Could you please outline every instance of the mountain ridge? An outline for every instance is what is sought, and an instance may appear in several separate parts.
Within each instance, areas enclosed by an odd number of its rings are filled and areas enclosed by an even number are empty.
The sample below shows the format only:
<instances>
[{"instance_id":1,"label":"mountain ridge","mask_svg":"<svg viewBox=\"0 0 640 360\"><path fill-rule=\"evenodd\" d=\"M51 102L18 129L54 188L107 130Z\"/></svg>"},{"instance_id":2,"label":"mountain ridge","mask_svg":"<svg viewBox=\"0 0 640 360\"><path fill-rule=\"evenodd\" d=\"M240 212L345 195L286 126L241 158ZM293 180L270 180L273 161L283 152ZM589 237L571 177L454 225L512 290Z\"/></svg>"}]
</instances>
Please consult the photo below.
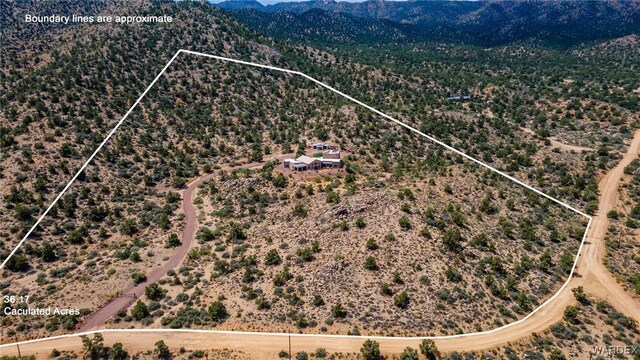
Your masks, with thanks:
<instances>
[{"instance_id":1,"label":"mountain ridge","mask_svg":"<svg viewBox=\"0 0 640 360\"><path fill-rule=\"evenodd\" d=\"M328 1L286 2L265 6L255 1L244 1L232 0L212 5L223 9L248 26L271 35L300 40L305 33L312 34L304 40L316 40L314 33L330 33L325 41L359 42L359 38L371 43L378 35L383 42L403 40L411 41L434 40L454 40L477 43L483 45L494 45L535 38L561 44L575 44L596 40L605 40L640 33L640 1L623 2L616 0L591 2L587 3L551 0L512 2L482 1L475 2L455 1L436 2L428 1L413 1L401 2L374 0L356 3ZM317 17L322 10L325 21L322 28L316 23L306 21L308 11L313 11ZM332 22L339 24L337 28L325 28ZM377 28L372 33L365 34L366 28ZM246 10L253 10L257 13L246 14ZM366 20L367 27L361 27Z\"/></svg>"}]
</instances>

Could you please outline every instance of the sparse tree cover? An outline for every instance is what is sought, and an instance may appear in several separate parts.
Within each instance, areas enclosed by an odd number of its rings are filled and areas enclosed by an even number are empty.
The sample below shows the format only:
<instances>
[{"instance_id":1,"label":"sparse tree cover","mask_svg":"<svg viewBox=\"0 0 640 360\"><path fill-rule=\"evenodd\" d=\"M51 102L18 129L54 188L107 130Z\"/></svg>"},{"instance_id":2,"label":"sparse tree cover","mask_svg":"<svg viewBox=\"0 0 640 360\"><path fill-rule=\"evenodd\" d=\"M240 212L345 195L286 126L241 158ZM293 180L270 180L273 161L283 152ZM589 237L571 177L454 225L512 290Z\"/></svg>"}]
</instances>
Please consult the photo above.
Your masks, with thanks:
<instances>
[{"instance_id":1,"label":"sparse tree cover","mask_svg":"<svg viewBox=\"0 0 640 360\"><path fill-rule=\"evenodd\" d=\"M343 331L405 335L423 331L425 323L450 335L513 321L549 297L570 271L585 223L556 205L401 128L303 79L181 54L38 227L31 248L24 246L7 264L8 291L17 292L35 282L47 295L43 302L107 298L107 281L144 283L158 265L189 244L188 255L160 281L145 287L146 302L134 302L117 321L141 321L136 327L158 322L166 328L205 327L234 316L225 326L242 327L251 322L306 332ZM235 20L203 4L153 3L143 11L169 13L182 20L170 25L170 35L151 25L113 33L96 25L84 34L67 27L54 37L47 27L18 43L15 27L4 27L0 100L6 115L0 126L2 197L0 254L5 256L105 135L178 48L186 48L300 70L395 116L410 125L582 209L593 211L598 199L597 175L615 164L637 120L638 84L632 65L639 57L624 46L598 51L586 44L567 51L529 43L492 48L452 43L375 44L352 43L320 50L256 35ZM282 170L281 156L293 152L311 154L309 144L319 140L340 146L345 167L341 170L295 173ZM613 230L622 237L640 223L637 168L630 168L623 195L632 201L610 215ZM214 177L194 190L197 243L182 244L185 221L180 190L204 173ZM631 249L612 241L609 251L619 257L625 283L640 293L640 269ZM7 318L5 327L21 336L36 328L57 331L83 323L83 316L38 325ZM82 279L87 294L66 290L69 279ZM224 298L210 304L212 289L225 289ZM70 5L45 3L42 10L64 10ZM551 142L592 148L580 153ZM470 94L470 100L452 101L447 97ZM363 316L371 307L386 317ZM576 299L584 305L586 295L575 291ZM452 315L445 320L433 315L444 311ZM73 45L68 49L57 45L64 39ZM132 48L136 48L136 61L128 61ZM414 321L402 325L408 315Z\"/></svg>"},{"instance_id":2,"label":"sparse tree cover","mask_svg":"<svg viewBox=\"0 0 640 360\"><path fill-rule=\"evenodd\" d=\"M299 249L297 252L298 257L303 261L305 262L309 262L313 260L313 250L309 247L304 247L306 248Z\"/></svg>"},{"instance_id":3,"label":"sparse tree cover","mask_svg":"<svg viewBox=\"0 0 640 360\"><path fill-rule=\"evenodd\" d=\"M610 344L605 346L611 346L615 343L623 344L621 338L637 332L637 324L630 318L618 312L604 301L598 301L585 312L587 308L581 309L583 305L569 306L565 309L565 318L561 319L550 327L550 331L544 334L538 334L533 338L518 344L525 349L536 349L541 351L534 353L529 350L522 352L514 349L514 345L495 349L499 357L503 355L510 359L519 354L526 356L535 356L548 359L589 358L592 348L580 349L569 344L578 339L582 339L594 333L595 328L604 333L604 340L593 339L593 344ZM550 345L543 348L537 348L534 344L543 342Z\"/></svg>"},{"instance_id":4,"label":"sparse tree cover","mask_svg":"<svg viewBox=\"0 0 640 360\"><path fill-rule=\"evenodd\" d=\"M393 295L393 291L388 283L383 283L381 286L381 293L384 295L388 296L392 296Z\"/></svg>"},{"instance_id":5,"label":"sparse tree cover","mask_svg":"<svg viewBox=\"0 0 640 360\"><path fill-rule=\"evenodd\" d=\"M40 250L40 254L42 258L43 261L48 262L52 262L56 260L57 258L54 247L48 242L46 242L42 247Z\"/></svg>"},{"instance_id":6,"label":"sparse tree cover","mask_svg":"<svg viewBox=\"0 0 640 360\"><path fill-rule=\"evenodd\" d=\"M289 280L293 278L293 275L289 272L289 267L285 265L282 270L282 271L275 275L273 279L273 284L277 286L282 286L286 284Z\"/></svg>"},{"instance_id":7,"label":"sparse tree cover","mask_svg":"<svg viewBox=\"0 0 640 360\"><path fill-rule=\"evenodd\" d=\"M558 349L553 349L549 354L548 360L566 360L566 357L563 352Z\"/></svg>"},{"instance_id":8,"label":"sparse tree cover","mask_svg":"<svg viewBox=\"0 0 640 360\"><path fill-rule=\"evenodd\" d=\"M459 282L462 280L462 276L459 271L455 268L454 268L450 266L446 269L445 274L448 280L454 282Z\"/></svg>"},{"instance_id":9,"label":"sparse tree cover","mask_svg":"<svg viewBox=\"0 0 640 360\"><path fill-rule=\"evenodd\" d=\"M227 238L228 241L233 242L239 242L245 240L246 240L247 237L245 232L242 228L240 224L233 222L231 222Z\"/></svg>"}]
</instances>

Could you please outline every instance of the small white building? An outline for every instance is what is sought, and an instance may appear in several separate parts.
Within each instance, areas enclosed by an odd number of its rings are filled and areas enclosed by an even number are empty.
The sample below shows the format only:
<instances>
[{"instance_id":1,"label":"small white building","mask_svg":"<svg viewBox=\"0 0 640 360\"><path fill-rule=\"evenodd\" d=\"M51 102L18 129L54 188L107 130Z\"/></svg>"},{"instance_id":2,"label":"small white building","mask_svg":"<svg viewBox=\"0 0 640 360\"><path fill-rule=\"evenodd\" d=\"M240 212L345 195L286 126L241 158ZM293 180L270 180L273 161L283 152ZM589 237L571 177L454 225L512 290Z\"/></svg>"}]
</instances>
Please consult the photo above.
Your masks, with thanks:
<instances>
[{"instance_id":1,"label":"small white building","mask_svg":"<svg viewBox=\"0 0 640 360\"><path fill-rule=\"evenodd\" d=\"M328 144L324 143L314 143L316 144L312 144L312 149L317 150L325 150L329 149L330 146Z\"/></svg>"}]
</instances>

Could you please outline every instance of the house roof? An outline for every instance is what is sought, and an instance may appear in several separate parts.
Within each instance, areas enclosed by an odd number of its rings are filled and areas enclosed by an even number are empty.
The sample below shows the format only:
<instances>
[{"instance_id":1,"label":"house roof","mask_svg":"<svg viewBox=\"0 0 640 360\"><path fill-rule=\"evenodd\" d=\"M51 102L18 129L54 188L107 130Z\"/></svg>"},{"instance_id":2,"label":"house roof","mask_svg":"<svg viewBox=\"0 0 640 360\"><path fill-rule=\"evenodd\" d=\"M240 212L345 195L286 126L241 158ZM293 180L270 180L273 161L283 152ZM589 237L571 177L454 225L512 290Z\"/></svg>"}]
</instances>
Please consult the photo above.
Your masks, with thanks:
<instances>
[{"instance_id":1,"label":"house roof","mask_svg":"<svg viewBox=\"0 0 640 360\"><path fill-rule=\"evenodd\" d=\"M314 158L304 155L302 155L296 159L296 161L307 164L307 165L312 163L315 161L319 160L318 158Z\"/></svg>"}]
</instances>

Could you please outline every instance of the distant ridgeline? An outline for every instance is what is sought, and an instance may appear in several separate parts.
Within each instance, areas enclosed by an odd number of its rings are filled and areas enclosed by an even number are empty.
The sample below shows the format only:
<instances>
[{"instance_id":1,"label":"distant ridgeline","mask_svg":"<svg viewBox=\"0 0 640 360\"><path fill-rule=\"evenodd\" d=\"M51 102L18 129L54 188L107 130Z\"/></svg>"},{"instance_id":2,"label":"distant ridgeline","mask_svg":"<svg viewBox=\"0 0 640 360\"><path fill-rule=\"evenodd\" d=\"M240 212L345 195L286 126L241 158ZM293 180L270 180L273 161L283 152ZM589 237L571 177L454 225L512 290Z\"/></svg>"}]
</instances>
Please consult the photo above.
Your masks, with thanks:
<instances>
[{"instance_id":1,"label":"distant ridgeline","mask_svg":"<svg viewBox=\"0 0 640 360\"><path fill-rule=\"evenodd\" d=\"M264 5L256 1L230 0L211 5L227 10L234 17L251 27L272 36L286 39L322 43L356 43L438 41L475 44L489 46L524 40L535 39L554 45L573 45L589 41L610 39L632 34L640 34L640 1L499 1L368 1L359 3L327 1L288 2Z\"/></svg>"}]
</instances>

